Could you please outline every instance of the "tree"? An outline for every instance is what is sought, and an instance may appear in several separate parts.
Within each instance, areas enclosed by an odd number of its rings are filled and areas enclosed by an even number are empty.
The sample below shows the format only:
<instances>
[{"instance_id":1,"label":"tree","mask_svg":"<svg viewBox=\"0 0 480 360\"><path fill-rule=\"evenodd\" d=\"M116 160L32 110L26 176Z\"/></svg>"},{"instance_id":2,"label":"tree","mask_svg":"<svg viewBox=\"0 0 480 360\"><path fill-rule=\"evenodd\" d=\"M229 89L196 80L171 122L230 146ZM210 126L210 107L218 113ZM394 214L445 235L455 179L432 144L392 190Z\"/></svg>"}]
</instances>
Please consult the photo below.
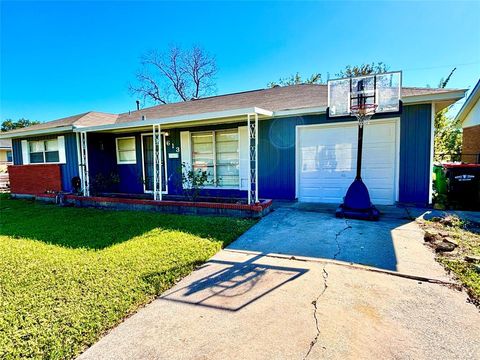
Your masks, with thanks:
<instances>
[{"instance_id":1,"label":"tree","mask_svg":"<svg viewBox=\"0 0 480 360\"><path fill-rule=\"evenodd\" d=\"M285 78L281 78L277 81L271 82L267 86L271 88L278 86L285 86L303 84L320 84L324 83L322 79L322 77L320 73L315 73L305 80L302 79L302 77L298 71L296 74L290 76Z\"/></svg>"},{"instance_id":2,"label":"tree","mask_svg":"<svg viewBox=\"0 0 480 360\"><path fill-rule=\"evenodd\" d=\"M157 104L164 104L174 101L186 101L212 95L215 91L215 77L217 70L215 57L211 56L201 48L195 45L191 49L185 50L177 46L171 46L166 53L153 50L146 53L141 57L141 69L137 72L136 77L137 83L129 86L131 93L138 95L146 102Z\"/></svg>"},{"instance_id":3,"label":"tree","mask_svg":"<svg viewBox=\"0 0 480 360\"><path fill-rule=\"evenodd\" d=\"M1 132L4 132L16 129L23 128L41 123L38 121L34 121L23 118L22 118L17 121L13 121L12 119L7 119L1 123Z\"/></svg>"},{"instance_id":4,"label":"tree","mask_svg":"<svg viewBox=\"0 0 480 360\"><path fill-rule=\"evenodd\" d=\"M350 65L344 66L346 67L334 75L340 78L357 76L381 73L388 71L389 67L381 61L377 63L373 62L369 64L353 65L355 66ZM281 78L277 81L272 82L268 83L268 87L283 86L295 85L300 84L324 84L325 82L322 77L321 73L314 73L308 78L304 80L298 71L296 74L285 78ZM327 72L327 79L329 77Z\"/></svg>"},{"instance_id":5,"label":"tree","mask_svg":"<svg viewBox=\"0 0 480 360\"><path fill-rule=\"evenodd\" d=\"M461 152L462 140L461 128L459 124L455 122L454 118L448 115L449 106L435 114L434 125L434 161L459 161ZM450 73L446 79L442 78L439 83L438 88L445 88L450 80L456 68L454 68Z\"/></svg>"},{"instance_id":6,"label":"tree","mask_svg":"<svg viewBox=\"0 0 480 360\"><path fill-rule=\"evenodd\" d=\"M387 72L389 68L385 63L381 62L377 63L373 62L369 64L354 65L356 66L347 65L344 69L337 73L336 72L336 77L343 78L348 77L352 77L365 75L374 74Z\"/></svg>"}]
</instances>

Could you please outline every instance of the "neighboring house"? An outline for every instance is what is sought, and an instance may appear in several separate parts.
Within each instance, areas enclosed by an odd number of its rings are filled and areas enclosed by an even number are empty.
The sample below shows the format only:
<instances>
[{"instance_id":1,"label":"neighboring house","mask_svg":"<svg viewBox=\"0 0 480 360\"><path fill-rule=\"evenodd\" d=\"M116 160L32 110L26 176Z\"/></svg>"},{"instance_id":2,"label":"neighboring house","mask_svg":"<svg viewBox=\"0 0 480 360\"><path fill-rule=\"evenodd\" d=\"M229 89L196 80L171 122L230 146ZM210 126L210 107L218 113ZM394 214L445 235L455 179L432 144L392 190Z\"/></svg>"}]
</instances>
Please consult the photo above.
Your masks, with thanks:
<instances>
[{"instance_id":1,"label":"neighboring house","mask_svg":"<svg viewBox=\"0 0 480 360\"><path fill-rule=\"evenodd\" d=\"M9 165L13 163L12 148L12 143L10 139L0 139L0 165Z\"/></svg>"},{"instance_id":2,"label":"neighboring house","mask_svg":"<svg viewBox=\"0 0 480 360\"><path fill-rule=\"evenodd\" d=\"M10 139L0 139L0 189L4 189L8 187L9 181L7 169L8 165L13 164L12 147L12 143Z\"/></svg>"},{"instance_id":3,"label":"neighboring house","mask_svg":"<svg viewBox=\"0 0 480 360\"><path fill-rule=\"evenodd\" d=\"M96 185L104 192L128 194L139 197L154 193L155 199L182 196L181 163L190 168L207 170L212 184L202 192L209 196L246 199L249 193L255 197L313 202L340 203L355 174L356 161L357 123L352 117L328 119L326 115L327 103L327 85L295 85L217 96L184 102L161 105L117 115L91 112L12 131L1 136L13 139L13 156L15 166L11 167L13 193L40 193L50 190L72 192L72 177L80 176L87 195ZM462 98L466 90L458 90L404 87L402 91L403 110L401 114L374 117L365 130L363 176L375 204L407 203L422 206L431 203L431 181L433 150L433 114ZM162 177L155 177L156 170Z\"/></svg>"},{"instance_id":4,"label":"neighboring house","mask_svg":"<svg viewBox=\"0 0 480 360\"><path fill-rule=\"evenodd\" d=\"M480 163L480 80L479 80L471 93L459 111L455 119L461 125L463 130L462 153L462 161L469 163Z\"/></svg>"}]
</instances>

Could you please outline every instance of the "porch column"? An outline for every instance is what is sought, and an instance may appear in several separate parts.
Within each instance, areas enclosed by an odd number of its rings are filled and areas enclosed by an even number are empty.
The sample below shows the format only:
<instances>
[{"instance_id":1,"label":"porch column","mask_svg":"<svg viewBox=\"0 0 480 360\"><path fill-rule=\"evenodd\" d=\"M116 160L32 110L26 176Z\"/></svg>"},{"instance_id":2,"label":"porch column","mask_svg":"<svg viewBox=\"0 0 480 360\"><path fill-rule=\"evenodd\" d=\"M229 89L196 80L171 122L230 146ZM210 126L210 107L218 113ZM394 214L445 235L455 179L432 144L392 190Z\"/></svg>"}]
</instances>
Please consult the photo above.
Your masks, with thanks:
<instances>
[{"instance_id":1,"label":"porch column","mask_svg":"<svg viewBox=\"0 0 480 360\"><path fill-rule=\"evenodd\" d=\"M80 174L81 178L83 193L84 196L90 196L89 189L89 179L88 156L88 151L87 132L80 132L80 159L79 159L81 170Z\"/></svg>"},{"instance_id":2,"label":"porch column","mask_svg":"<svg viewBox=\"0 0 480 360\"><path fill-rule=\"evenodd\" d=\"M249 135L249 177L248 200L248 204L258 203L258 114L247 114L247 124ZM252 116L254 117L252 122Z\"/></svg>"},{"instance_id":3,"label":"porch column","mask_svg":"<svg viewBox=\"0 0 480 360\"><path fill-rule=\"evenodd\" d=\"M161 158L161 149L162 145L161 138L161 128L160 124L155 124L157 125L153 125L153 148L154 146L153 153L153 188L154 200L162 200L162 178L161 173L162 169Z\"/></svg>"}]
</instances>

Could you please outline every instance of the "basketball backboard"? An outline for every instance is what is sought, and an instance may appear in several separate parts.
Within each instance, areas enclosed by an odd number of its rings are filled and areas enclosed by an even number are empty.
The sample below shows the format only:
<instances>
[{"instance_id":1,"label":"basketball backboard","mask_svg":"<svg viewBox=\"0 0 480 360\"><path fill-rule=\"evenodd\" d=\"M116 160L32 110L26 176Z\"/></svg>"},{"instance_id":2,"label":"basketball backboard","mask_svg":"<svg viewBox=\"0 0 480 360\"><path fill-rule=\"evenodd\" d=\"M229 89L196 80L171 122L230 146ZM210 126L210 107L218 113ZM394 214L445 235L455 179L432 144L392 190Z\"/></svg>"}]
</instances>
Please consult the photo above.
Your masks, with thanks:
<instances>
[{"instance_id":1,"label":"basketball backboard","mask_svg":"<svg viewBox=\"0 0 480 360\"><path fill-rule=\"evenodd\" d=\"M332 80L328 80L328 116L332 117L347 116L352 115L352 107L357 107L360 103L375 106L375 113L383 113L396 112L400 111L401 89L401 72L389 72L378 74Z\"/></svg>"}]
</instances>

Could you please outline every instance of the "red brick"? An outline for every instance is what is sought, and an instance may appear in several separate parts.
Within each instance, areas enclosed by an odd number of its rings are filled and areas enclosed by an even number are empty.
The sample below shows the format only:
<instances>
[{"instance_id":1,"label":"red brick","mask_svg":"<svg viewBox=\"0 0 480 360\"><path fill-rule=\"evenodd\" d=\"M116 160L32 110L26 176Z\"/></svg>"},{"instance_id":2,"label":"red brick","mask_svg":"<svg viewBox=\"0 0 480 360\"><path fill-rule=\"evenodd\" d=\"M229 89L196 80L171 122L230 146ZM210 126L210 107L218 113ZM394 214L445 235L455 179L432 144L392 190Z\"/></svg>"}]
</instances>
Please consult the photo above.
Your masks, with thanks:
<instances>
[{"instance_id":1,"label":"red brick","mask_svg":"<svg viewBox=\"0 0 480 360\"><path fill-rule=\"evenodd\" d=\"M62 190L60 165L56 164L38 164L34 165L12 165L8 167L10 182L11 193L16 194L43 194L50 191L60 191Z\"/></svg>"},{"instance_id":2,"label":"red brick","mask_svg":"<svg viewBox=\"0 0 480 360\"><path fill-rule=\"evenodd\" d=\"M272 204L272 200L266 200L257 204L250 205L246 204L220 203L202 202L174 201L164 200L160 201L140 199L117 198L103 197L84 197L73 195L67 195L65 198L75 200L86 200L95 202L133 204L144 205L167 206L180 206L189 207L212 208L224 209L245 210L250 210L256 212L260 212Z\"/></svg>"},{"instance_id":3,"label":"red brick","mask_svg":"<svg viewBox=\"0 0 480 360\"><path fill-rule=\"evenodd\" d=\"M463 134L462 157L462 162L476 163L478 158L478 154L480 154L480 124L475 126L469 127L463 129Z\"/></svg>"}]
</instances>

